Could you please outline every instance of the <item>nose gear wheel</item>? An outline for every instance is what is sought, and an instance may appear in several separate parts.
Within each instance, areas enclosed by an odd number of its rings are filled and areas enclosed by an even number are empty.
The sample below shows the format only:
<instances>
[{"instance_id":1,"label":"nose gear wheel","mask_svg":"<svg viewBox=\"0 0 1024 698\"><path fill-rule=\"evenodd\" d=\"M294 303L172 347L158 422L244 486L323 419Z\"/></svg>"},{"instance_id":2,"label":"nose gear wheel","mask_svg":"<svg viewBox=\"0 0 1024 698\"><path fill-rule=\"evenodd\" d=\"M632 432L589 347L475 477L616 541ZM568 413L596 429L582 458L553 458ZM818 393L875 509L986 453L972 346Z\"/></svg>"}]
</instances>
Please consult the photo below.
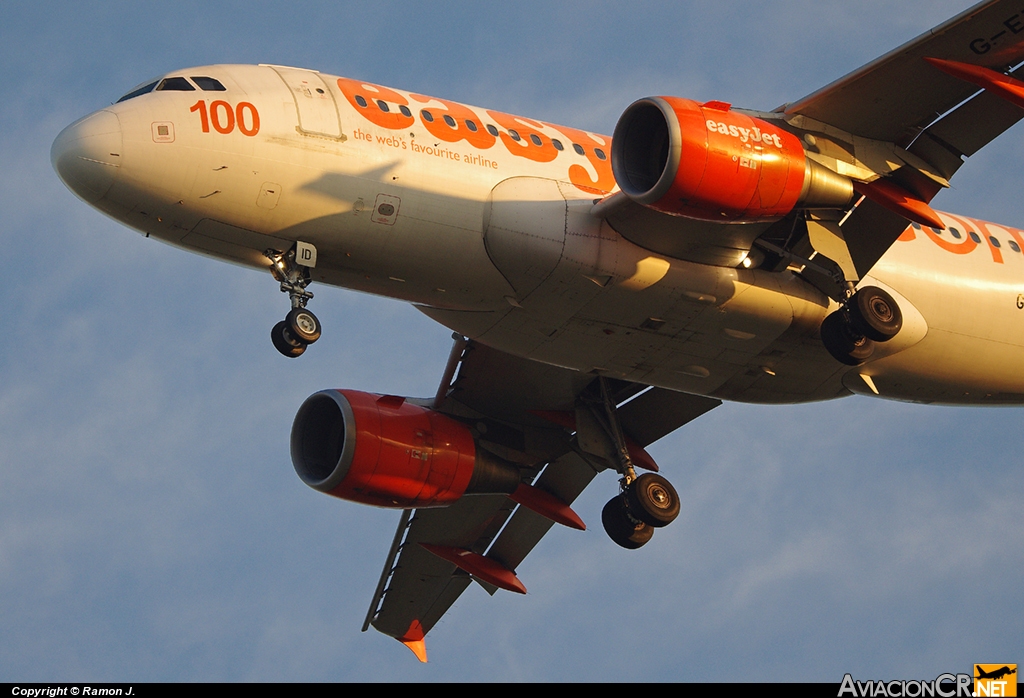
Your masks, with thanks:
<instances>
[{"instance_id":1,"label":"nose gear wheel","mask_svg":"<svg viewBox=\"0 0 1024 698\"><path fill-rule=\"evenodd\" d=\"M293 308L286 317L285 322L292 335L306 344L310 344L318 340L321 335L321 330L319 320L312 312L305 308Z\"/></svg>"},{"instance_id":2,"label":"nose gear wheel","mask_svg":"<svg viewBox=\"0 0 1024 698\"><path fill-rule=\"evenodd\" d=\"M271 339L276 349L283 355L287 357L292 358L300 356L306 349L307 344L294 337L285 321L280 321L271 329Z\"/></svg>"}]
</instances>

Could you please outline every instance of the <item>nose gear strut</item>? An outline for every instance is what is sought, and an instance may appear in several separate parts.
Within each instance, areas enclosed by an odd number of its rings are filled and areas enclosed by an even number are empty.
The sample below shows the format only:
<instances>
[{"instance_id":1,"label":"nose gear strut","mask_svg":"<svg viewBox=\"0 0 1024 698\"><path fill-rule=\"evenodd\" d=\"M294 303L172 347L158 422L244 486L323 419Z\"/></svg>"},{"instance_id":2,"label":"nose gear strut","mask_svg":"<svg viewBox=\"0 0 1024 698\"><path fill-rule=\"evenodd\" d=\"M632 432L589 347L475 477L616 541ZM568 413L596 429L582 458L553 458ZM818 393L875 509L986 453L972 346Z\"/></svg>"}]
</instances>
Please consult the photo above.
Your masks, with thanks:
<instances>
[{"instance_id":1,"label":"nose gear strut","mask_svg":"<svg viewBox=\"0 0 1024 698\"><path fill-rule=\"evenodd\" d=\"M271 339L276 349L284 356L294 358L304 353L306 347L319 339L321 335L321 326L317 317L305 307L307 302L313 298L313 294L305 289L311 282L309 270L316 265L316 248L307 243L299 242L286 252L269 249L263 253L271 262L270 270L275 279L280 282L280 291L288 293L292 308L285 319L274 326L271 332ZM299 259L307 264L300 263Z\"/></svg>"}]
</instances>

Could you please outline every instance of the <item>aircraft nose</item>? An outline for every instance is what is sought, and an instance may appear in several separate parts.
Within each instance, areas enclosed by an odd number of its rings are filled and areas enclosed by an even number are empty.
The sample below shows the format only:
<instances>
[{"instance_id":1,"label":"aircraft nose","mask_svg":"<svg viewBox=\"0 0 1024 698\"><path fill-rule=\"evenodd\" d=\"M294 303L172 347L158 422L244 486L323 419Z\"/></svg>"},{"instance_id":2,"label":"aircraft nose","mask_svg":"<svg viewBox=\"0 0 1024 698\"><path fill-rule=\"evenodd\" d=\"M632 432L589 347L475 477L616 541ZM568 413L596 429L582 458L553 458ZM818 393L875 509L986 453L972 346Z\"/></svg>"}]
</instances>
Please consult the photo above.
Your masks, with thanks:
<instances>
[{"instance_id":1,"label":"aircraft nose","mask_svg":"<svg viewBox=\"0 0 1024 698\"><path fill-rule=\"evenodd\" d=\"M121 164L122 132L117 115L110 111L102 110L85 117L65 128L56 138L51 148L51 162L58 175L67 187L88 203L94 203L102 199L116 179Z\"/></svg>"}]
</instances>

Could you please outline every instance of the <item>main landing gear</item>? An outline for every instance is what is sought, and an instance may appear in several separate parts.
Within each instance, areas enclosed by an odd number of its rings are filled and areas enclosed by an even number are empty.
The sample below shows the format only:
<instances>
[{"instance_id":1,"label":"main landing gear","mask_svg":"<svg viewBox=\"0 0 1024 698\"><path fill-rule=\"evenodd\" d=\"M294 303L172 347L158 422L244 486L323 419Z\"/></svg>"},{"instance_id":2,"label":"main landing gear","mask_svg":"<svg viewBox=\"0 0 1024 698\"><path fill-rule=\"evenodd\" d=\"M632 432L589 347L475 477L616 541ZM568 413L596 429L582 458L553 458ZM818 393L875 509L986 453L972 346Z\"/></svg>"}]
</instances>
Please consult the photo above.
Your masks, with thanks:
<instances>
[{"instance_id":1,"label":"main landing gear","mask_svg":"<svg viewBox=\"0 0 1024 698\"><path fill-rule=\"evenodd\" d=\"M652 538L655 528L663 527L674 521L680 511L680 500L674 488L665 478L653 473L645 473L622 487L620 494L609 501L602 510L602 522L609 537L617 544L628 549L638 549Z\"/></svg>"},{"instance_id":2,"label":"main landing gear","mask_svg":"<svg viewBox=\"0 0 1024 698\"><path fill-rule=\"evenodd\" d=\"M317 317L306 308L306 304L314 295L305 288L312 282L308 271L312 265L306 266L296 262L296 255L304 253L304 258L309 259L309 254L305 249L313 246L298 242L297 246L284 253L269 249L263 254L271 260L271 273L281 283L280 290L289 294L292 307L284 320L276 324L271 331L271 338L274 346L282 355L292 358L299 356L305 351L308 345L318 340L321 335L321 326ZM311 259L315 265L315 247Z\"/></svg>"},{"instance_id":3,"label":"main landing gear","mask_svg":"<svg viewBox=\"0 0 1024 698\"><path fill-rule=\"evenodd\" d=\"M859 366L873 354L876 342L887 342L897 335L902 327L902 314L895 300L885 290L867 285L854 293L840 309L828 315L822 323L820 333L823 344L832 356L842 363L852 366Z\"/></svg>"},{"instance_id":4,"label":"main landing gear","mask_svg":"<svg viewBox=\"0 0 1024 698\"><path fill-rule=\"evenodd\" d=\"M677 492L665 478L655 473L636 475L630 449L640 447L627 441L615 410L615 404L610 398L604 378L600 378L601 399L584 402L580 407L585 413L577 412L577 441L582 436L591 449L589 454L594 455L595 437L599 432L607 447L603 460L620 472L620 493L606 504L602 511L602 522L609 537L617 544L628 549L638 549L650 540L656 528L664 527L676 519L680 512L680 501ZM589 430L589 434L581 435L580 429Z\"/></svg>"}]
</instances>

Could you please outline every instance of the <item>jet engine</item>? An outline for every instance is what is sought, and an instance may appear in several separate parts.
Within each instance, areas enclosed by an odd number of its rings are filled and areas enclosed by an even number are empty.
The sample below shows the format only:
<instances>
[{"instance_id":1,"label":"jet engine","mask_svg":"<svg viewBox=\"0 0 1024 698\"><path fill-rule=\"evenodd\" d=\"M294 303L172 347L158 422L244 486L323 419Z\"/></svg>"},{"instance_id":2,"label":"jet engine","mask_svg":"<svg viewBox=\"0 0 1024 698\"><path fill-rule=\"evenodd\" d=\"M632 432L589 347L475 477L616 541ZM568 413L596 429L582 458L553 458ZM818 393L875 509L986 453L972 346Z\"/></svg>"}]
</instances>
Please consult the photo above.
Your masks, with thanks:
<instances>
[{"instance_id":1,"label":"jet engine","mask_svg":"<svg viewBox=\"0 0 1024 698\"><path fill-rule=\"evenodd\" d=\"M291 457L297 474L310 487L340 498L378 506L396 508L423 508L449 505L465 494L514 493L520 485L519 469L478 448L468 427L438 412L412 403L402 397L382 396L351 390L324 390L309 397L300 408L295 418L291 434Z\"/></svg>"},{"instance_id":2,"label":"jet engine","mask_svg":"<svg viewBox=\"0 0 1024 698\"><path fill-rule=\"evenodd\" d=\"M669 214L705 220L754 222L781 218L795 208L828 208L845 206L854 198L852 181L807 158L800 138L768 121L732 110L730 105L720 102L699 103L676 97L651 97L634 102L621 116L615 129L612 147L612 166L617 184L626 195L638 203Z\"/></svg>"}]
</instances>

